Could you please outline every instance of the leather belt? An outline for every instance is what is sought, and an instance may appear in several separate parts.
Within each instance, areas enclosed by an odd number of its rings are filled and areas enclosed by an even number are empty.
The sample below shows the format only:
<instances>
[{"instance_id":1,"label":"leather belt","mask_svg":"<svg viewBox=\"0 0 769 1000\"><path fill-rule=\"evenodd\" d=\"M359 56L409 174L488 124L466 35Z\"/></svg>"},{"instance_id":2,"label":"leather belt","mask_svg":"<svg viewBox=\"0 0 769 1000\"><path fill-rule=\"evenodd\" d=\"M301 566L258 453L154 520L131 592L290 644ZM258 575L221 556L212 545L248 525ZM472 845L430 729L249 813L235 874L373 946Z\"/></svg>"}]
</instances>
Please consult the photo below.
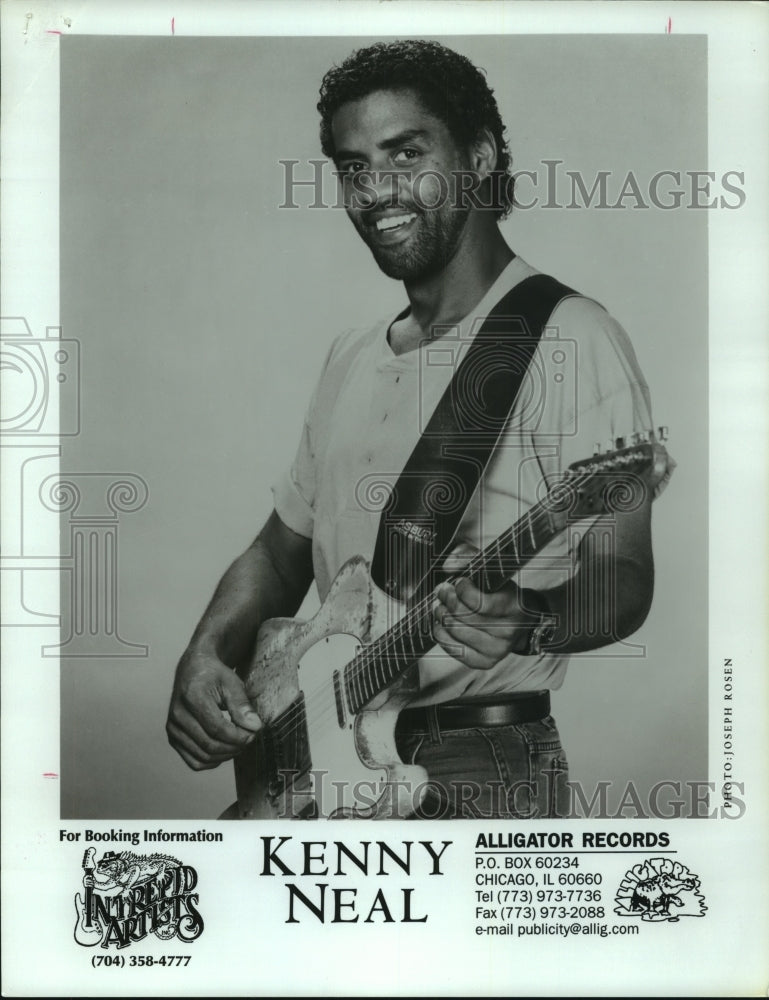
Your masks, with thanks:
<instances>
[{"instance_id":1,"label":"leather belt","mask_svg":"<svg viewBox=\"0 0 769 1000\"><path fill-rule=\"evenodd\" d=\"M413 733L460 730L464 729L502 726L537 721L550 715L550 698L548 690L506 697L502 696L470 699L401 710L396 725L396 735L405 735Z\"/></svg>"}]
</instances>

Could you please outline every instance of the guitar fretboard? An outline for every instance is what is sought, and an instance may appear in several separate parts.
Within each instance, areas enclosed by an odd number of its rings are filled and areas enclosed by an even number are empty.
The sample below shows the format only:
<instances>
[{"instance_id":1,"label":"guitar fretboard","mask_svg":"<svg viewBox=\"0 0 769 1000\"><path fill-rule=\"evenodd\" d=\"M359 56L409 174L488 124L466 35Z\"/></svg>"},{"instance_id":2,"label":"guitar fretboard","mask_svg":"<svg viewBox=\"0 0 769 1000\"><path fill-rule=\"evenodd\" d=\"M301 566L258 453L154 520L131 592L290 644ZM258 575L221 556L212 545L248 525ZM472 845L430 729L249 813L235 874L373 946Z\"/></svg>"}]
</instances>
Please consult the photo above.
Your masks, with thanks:
<instances>
[{"instance_id":1,"label":"guitar fretboard","mask_svg":"<svg viewBox=\"0 0 769 1000\"><path fill-rule=\"evenodd\" d=\"M430 594L410 606L398 623L364 649L343 669L343 682L348 710L355 715L378 694L388 687L435 644L432 634L432 612L435 598ZM546 498L532 508L510 528L477 554L462 571L462 576L467 577L480 589L486 592L497 590L551 540L558 532L552 513L552 498Z\"/></svg>"}]
</instances>

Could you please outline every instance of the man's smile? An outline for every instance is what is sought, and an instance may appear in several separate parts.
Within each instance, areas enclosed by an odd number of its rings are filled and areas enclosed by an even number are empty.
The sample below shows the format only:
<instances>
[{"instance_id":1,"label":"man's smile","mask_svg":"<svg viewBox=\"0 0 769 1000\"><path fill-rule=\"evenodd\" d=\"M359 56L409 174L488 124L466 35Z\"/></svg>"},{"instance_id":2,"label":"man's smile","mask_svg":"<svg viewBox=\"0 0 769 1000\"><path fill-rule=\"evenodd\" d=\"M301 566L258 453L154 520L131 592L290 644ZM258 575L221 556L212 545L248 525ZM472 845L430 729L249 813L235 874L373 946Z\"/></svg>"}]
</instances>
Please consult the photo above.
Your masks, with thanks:
<instances>
[{"instance_id":1,"label":"man's smile","mask_svg":"<svg viewBox=\"0 0 769 1000\"><path fill-rule=\"evenodd\" d=\"M407 213L402 215L386 217L378 220L375 224L378 231L388 231L402 226L407 224L416 218L416 213Z\"/></svg>"},{"instance_id":2,"label":"man's smile","mask_svg":"<svg viewBox=\"0 0 769 1000\"><path fill-rule=\"evenodd\" d=\"M414 230L418 217L417 212L400 209L382 214L378 214L366 223L367 240L378 245L391 245L400 243L406 240Z\"/></svg>"}]
</instances>

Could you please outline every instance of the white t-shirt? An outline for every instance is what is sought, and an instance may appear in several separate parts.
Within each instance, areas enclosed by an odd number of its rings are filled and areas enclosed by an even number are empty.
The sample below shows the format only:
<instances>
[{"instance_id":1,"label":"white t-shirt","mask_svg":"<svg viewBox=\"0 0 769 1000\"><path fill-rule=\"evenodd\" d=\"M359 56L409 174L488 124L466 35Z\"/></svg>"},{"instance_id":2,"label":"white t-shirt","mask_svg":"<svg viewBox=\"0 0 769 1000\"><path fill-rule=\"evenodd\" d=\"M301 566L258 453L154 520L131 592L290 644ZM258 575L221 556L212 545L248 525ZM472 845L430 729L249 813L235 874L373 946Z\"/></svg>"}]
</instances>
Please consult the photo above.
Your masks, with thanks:
<instances>
[{"instance_id":1,"label":"white t-shirt","mask_svg":"<svg viewBox=\"0 0 769 1000\"><path fill-rule=\"evenodd\" d=\"M392 316L363 331L344 334L333 343L311 401L296 457L282 480L273 487L277 513L288 527L312 540L315 578L322 601L340 567L354 554L372 559L382 507L482 320L514 285L537 272L518 256L511 261L472 313L448 332L416 350L395 356L386 338ZM507 529L543 496L544 482L615 439L652 429L649 393L628 336L600 305L584 297L569 297L557 305L544 332L502 438L461 521L456 540L482 548ZM420 660L420 694L413 705L436 703L461 697L560 688L569 656L546 654L537 657L509 655L488 671L469 669L437 647ZM561 533L516 577L519 585L543 590L557 585L573 574L577 565L574 533Z\"/></svg>"}]
</instances>

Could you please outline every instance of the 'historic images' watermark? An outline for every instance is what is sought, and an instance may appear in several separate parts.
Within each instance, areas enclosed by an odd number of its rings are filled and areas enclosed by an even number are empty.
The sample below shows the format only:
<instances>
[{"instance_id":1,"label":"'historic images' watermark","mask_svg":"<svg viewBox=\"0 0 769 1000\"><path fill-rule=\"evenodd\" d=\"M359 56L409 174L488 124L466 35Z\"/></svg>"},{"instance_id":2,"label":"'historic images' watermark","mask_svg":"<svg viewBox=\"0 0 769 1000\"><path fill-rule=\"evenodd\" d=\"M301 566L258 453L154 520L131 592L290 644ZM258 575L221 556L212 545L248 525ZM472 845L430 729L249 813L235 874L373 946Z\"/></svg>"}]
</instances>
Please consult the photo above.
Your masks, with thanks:
<instances>
[{"instance_id":1,"label":"'historic images' watermark","mask_svg":"<svg viewBox=\"0 0 769 1000\"><path fill-rule=\"evenodd\" d=\"M428 211L450 204L452 208L498 211L500 202L507 195L515 210L544 209L609 209L620 210L741 209L746 201L744 172L739 170L715 171L662 169L643 176L631 170L623 173L601 169L589 177L577 170L565 169L562 159L541 159L536 169L520 169L511 174L495 171L484 183L473 170L455 170L448 177L430 170L414 173L407 170L372 171L364 168L336 170L324 159L299 160L288 158L278 160L283 169L281 209L366 208L382 186L389 185L394 199L400 196L400 180L409 186L409 201L400 205L406 210Z\"/></svg>"}]
</instances>

